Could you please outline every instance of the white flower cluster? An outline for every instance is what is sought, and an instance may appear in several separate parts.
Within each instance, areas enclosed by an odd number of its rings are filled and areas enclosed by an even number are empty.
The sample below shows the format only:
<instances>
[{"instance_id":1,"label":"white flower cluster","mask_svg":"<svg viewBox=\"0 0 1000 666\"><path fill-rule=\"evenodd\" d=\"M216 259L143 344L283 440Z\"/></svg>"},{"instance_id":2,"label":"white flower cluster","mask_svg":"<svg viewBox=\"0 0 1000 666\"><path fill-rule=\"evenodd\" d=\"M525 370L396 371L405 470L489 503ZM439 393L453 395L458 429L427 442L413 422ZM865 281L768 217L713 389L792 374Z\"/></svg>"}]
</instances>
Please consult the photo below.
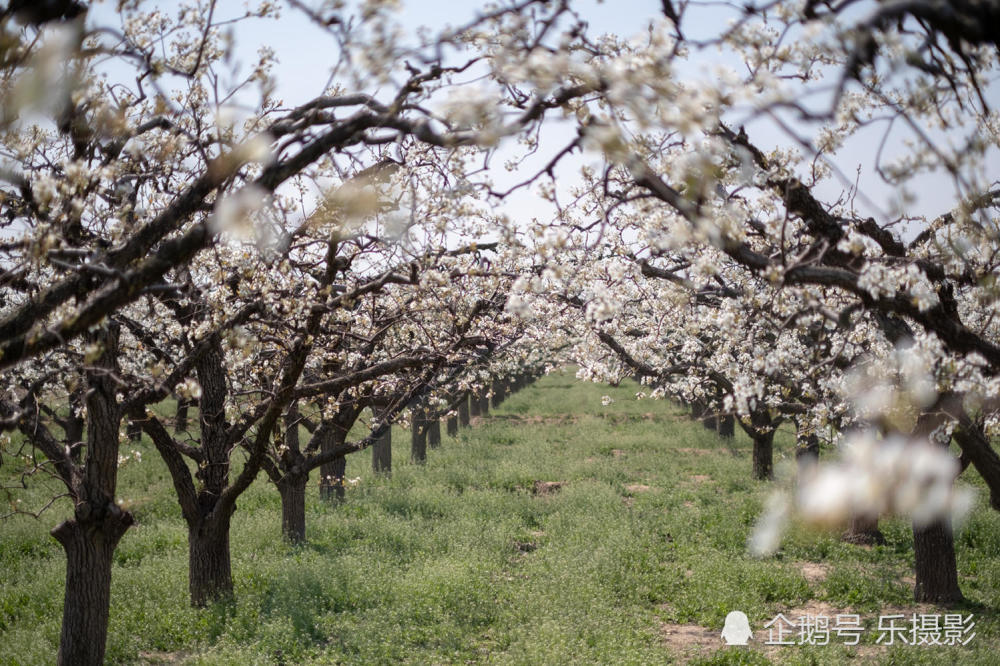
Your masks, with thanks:
<instances>
[{"instance_id":1,"label":"white flower cluster","mask_svg":"<svg viewBox=\"0 0 1000 666\"><path fill-rule=\"evenodd\" d=\"M891 514L908 516L918 528L944 519L958 524L973 506L974 494L971 488L954 485L959 469L958 462L945 447L924 439L908 439L898 435L880 439L868 430L851 435L844 445L841 460L804 469L799 480L795 512L805 523L825 527L843 526L854 516L876 517ZM792 510L787 498L779 493L773 497L750 538L750 550L759 556L775 552Z\"/></svg>"}]
</instances>

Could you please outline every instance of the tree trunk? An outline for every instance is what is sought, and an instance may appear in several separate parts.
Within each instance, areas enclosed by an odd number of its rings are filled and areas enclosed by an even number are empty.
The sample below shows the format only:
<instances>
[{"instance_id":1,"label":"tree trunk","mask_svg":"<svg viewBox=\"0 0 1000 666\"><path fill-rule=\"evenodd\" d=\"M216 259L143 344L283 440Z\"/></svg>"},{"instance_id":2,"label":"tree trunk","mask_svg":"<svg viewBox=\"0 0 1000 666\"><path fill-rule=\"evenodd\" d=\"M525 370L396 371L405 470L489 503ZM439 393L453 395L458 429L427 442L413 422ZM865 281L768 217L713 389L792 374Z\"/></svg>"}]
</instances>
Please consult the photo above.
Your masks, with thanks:
<instances>
[{"instance_id":1,"label":"tree trunk","mask_svg":"<svg viewBox=\"0 0 1000 666\"><path fill-rule=\"evenodd\" d=\"M305 498L308 479L308 474L286 474L277 485L281 499L282 513L282 535L291 542L297 544L305 541Z\"/></svg>"},{"instance_id":2,"label":"tree trunk","mask_svg":"<svg viewBox=\"0 0 1000 666\"><path fill-rule=\"evenodd\" d=\"M478 396L474 394L470 394L469 399L469 413L470 417L476 417L480 416L482 412L481 407L481 401Z\"/></svg>"},{"instance_id":3,"label":"tree trunk","mask_svg":"<svg viewBox=\"0 0 1000 666\"><path fill-rule=\"evenodd\" d=\"M484 393L479 399L480 405L480 415L484 417L489 415L490 409L490 400L488 394Z\"/></svg>"},{"instance_id":4,"label":"tree trunk","mask_svg":"<svg viewBox=\"0 0 1000 666\"><path fill-rule=\"evenodd\" d=\"M427 436L427 421L423 410L415 410L413 414L411 429L411 460L415 463L424 463L426 460Z\"/></svg>"},{"instance_id":5,"label":"tree trunk","mask_svg":"<svg viewBox=\"0 0 1000 666\"><path fill-rule=\"evenodd\" d=\"M321 475L319 488L320 498L324 500L335 500L342 501L345 497L345 490L344 481L346 473L346 458L342 456L335 459L331 462L321 466Z\"/></svg>"},{"instance_id":6,"label":"tree trunk","mask_svg":"<svg viewBox=\"0 0 1000 666\"><path fill-rule=\"evenodd\" d=\"M132 521L131 515L116 508L99 524L67 520L52 530L52 534L63 547L67 556L63 616L57 664L68 666L98 666L103 663L109 618L112 559L115 548Z\"/></svg>"},{"instance_id":7,"label":"tree trunk","mask_svg":"<svg viewBox=\"0 0 1000 666\"><path fill-rule=\"evenodd\" d=\"M206 518L194 526L189 526L189 589L192 606L203 607L214 601L232 597L233 588L229 542L229 525L231 516Z\"/></svg>"},{"instance_id":8,"label":"tree trunk","mask_svg":"<svg viewBox=\"0 0 1000 666\"><path fill-rule=\"evenodd\" d=\"M183 432L187 430L188 426L188 412L190 403L188 400L178 399L176 412L175 415L175 423L174 428L175 432Z\"/></svg>"},{"instance_id":9,"label":"tree trunk","mask_svg":"<svg viewBox=\"0 0 1000 666\"><path fill-rule=\"evenodd\" d=\"M427 429L428 445L432 448L438 448L441 444L441 439L440 420L437 418L429 420Z\"/></svg>"},{"instance_id":10,"label":"tree trunk","mask_svg":"<svg viewBox=\"0 0 1000 666\"><path fill-rule=\"evenodd\" d=\"M372 461L373 471L377 474L391 474L391 426L387 426L384 432L372 446Z\"/></svg>"},{"instance_id":11,"label":"tree trunk","mask_svg":"<svg viewBox=\"0 0 1000 666\"><path fill-rule=\"evenodd\" d=\"M706 410L705 405L701 401L696 399L690 403L691 413L692 418L696 420L701 420L704 415Z\"/></svg>"},{"instance_id":12,"label":"tree trunk","mask_svg":"<svg viewBox=\"0 0 1000 666\"><path fill-rule=\"evenodd\" d=\"M497 409L505 399L506 390L505 387L505 382L502 380L495 380L493 383L493 388L492 405L493 409Z\"/></svg>"},{"instance_id":13,"label":"tree trunk","mask_svg":"<svg viewBox=\"0 0 1000 666\"><path fill-rule=\"evenodd\" d=\"M953 603L962 601L963 597L957 581L957 568L950 520L946 518L925 526L913 526L915 561L915 580L914 597L916 602L939 603Z\"/></svg>"},{"instance_id":14,"label":"tree trunk","mask_svg":"<svg viewBox=\"0 0 1000 666\"><path fill-rule=\"evenodd\" d=\"M735 433L735 419L731 414L723 416L719 420L719 424L718 431L720 436L726 438L733 438Z\"/></svg>"},{"instance_id":15,"label":"tree trunk","mask_svg":"<svg viewBox=\"0 0 1000 666\"><path fill-rule=\"evenodd\" d=\"M753 436L753 466L754 478L760 480L769 480L773 479L773 443L774 431L771 430L765 433L756 432Z\"/></svg>"},{"instance_id":16,"label":"tree trunk","mask_svg":"<svg viewBox=\"0 0 1000 666\"><path fill-rule=\"evenodd\" d=\"M457 407L459 424L462 427L468 427L470 423L470 397L467 395L462 398Z\"/></svg>"},{"instance_id":17,"label":"tree trunk","mask_svg":"<svg viewBox=\"0 0 1000 666\"><path fill-rule=\"evenodd\" d=\"M847 530L842 536L842 540L849 543L860 545L884 545L886 542L885 538L878 525L878 516L873 516L858 515L852 517Z\"/></svg>"},{"instance_id":18,"label":"tree trunk","mask_svg":"<svg viewBox=\"0 0 1000 666\"><path fill-rule=\"evenodd\" d=\"M955 430L953 437L962 450L962 458L973 465L987 484L990 490L990 506L1000 512L1000 458L988 439L979 425L968 420Z\"/></svg>"},{"instance_id":19,"label":"tree trunk","mask_svg":"<svg viewBox=\"0 0 1000 666\"><path fill-rule=\"evenodd\" d=\"M457 437L459 428L459 421L457 416L451 416L447 418L446 428L446 432L449 437Z\"/></svg>"}]
</instances>

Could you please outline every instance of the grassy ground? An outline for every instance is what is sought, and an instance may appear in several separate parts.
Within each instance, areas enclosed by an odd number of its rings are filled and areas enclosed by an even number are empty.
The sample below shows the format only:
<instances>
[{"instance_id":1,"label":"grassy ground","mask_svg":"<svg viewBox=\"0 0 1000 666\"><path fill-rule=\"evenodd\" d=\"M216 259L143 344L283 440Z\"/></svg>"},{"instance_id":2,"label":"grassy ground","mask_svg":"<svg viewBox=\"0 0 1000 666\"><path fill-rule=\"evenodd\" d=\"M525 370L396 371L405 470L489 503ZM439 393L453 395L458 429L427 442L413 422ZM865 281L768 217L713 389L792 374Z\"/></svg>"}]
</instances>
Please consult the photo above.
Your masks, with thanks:
<instances>
[{"instance_id":1,"label":"grassy ground","mask_svg":"<svg viewBox=\"0 0 1000 666\"><path fill-rule=\"evenodd\" d=\"M164 466L150 447L140 443L143 459L123 467L120 493L139 518L117 549L108 650L110 663L270 664L275 663L624 663L803 664L852 663L1000 663L1000 518L981 503L956 540L962 586L977 624L969 647L768 647L763 625L776 615L859 613L872 630L881 612L946 612L911 604L912 537L905 522L883 521L888 545L869 549L842 544L833 536L793 530L776 557L758 561L746 555L746 538L772 486L750 480L749 441L740 433L731 445L685 419L680 409L666 403L634 400L635 385L612 388L577 383L570 375L553 375L514 396L486 421L431 451L426 466L409 465L407 432L395 431L394 473L390 479L373 478L368 454L348 461L348 475L362 477L342 506L321 505L311 485L307 521L308 545L295 548L281 541L278 493L260 480L240 502L231 537L237 601L198 611L187 606L186 535ZM38 521L20 518L0 525L0 664L47 664L53 662L59 631L64 564L63 553L47 533L66 507L58 507ZM757 639L749 647L724 649L718 636L730 610L746 611ZM26 506L40 503L46 490L38 487L20 495ZM781 432L777 455L788 463L791 441ZM601 395L610 394L616 402L602 408ZM876 632L868 631L862 643L873 644Z\"/></svg>"}]
</instances>

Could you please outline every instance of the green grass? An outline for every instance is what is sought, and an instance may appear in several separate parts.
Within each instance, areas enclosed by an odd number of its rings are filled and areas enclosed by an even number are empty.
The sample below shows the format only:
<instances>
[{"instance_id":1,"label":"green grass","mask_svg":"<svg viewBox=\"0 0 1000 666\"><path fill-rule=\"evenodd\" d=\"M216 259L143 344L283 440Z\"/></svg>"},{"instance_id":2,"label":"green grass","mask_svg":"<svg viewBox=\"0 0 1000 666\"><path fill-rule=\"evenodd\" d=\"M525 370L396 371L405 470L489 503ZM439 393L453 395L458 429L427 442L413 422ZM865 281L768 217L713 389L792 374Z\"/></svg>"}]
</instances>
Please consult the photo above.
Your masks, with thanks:
<instances>
[{"instance_id":1,"label":"green grass","mask_svg":"<svg viewBox=\"0 0 1000 666\"><path fill-rule=\"evenodd\" d=\"M663 626L698 625L717 635L729 610L743 609L760 639L764 622L816 602L861 613L871 627L882 607L911 608L912 537L905 522L883 521L888 545L865 549L838 542L836 536L793 529L776 557L758 561L746 555L746 538L773 485L750 479L749 442L741 432L728 446L667 402L635 401L633 383L615 388L577 383L571 375L556 374L509 398L490 418L430 451L427 465L410 465L408 432L394 430L394 471L391 479L373 477L367 452L348 460L348 476L362 477L341 506L320 503L315 480L308 491L307 544L296 548L279 539L280 509L277 491L260 479L240 502L231 533L236 601L201 610L188 607L186 534L164 465L146 442L138 444L144 459L122 468L120 497L134 510L139 524L125 535L115 557L108 663L272 664L385 663L670 663L682 657L704 664L858 663L862 654L886 663L997 663L1000 592L1000 519L982 500L956 541L962 586L976 619L977 635L968 648L942 647L866 652L840 646L738 649L715 644L689 653L664 638ZM47 532L69 509L61 504L37 521L20 517L0 525L0 665L52 663L58 642L64 565L63 553ZM53 484L34 478L19 496L26 507L42 505ZM790 474L792 439L782 431L776 440L778 469ZM803 562L822 563L824 578L812 581L803 575ZM564 481L558 492L535 494L535 481ZM604 393L616 401L603 408Z\"/></svg>"}]
</instances>

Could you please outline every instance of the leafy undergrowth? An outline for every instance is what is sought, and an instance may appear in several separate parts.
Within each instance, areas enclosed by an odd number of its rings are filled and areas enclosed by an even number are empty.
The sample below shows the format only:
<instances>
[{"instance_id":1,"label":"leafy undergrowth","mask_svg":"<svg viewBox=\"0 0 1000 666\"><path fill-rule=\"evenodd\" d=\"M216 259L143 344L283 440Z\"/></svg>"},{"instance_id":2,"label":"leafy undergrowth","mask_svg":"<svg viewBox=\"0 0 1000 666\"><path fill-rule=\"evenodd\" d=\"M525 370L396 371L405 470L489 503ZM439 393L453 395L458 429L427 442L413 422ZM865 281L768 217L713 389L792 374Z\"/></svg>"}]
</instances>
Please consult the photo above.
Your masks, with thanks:
<instances>
[{"instance_id":1,"label":"leafy undergrowth","mask_svg":"<svg viewBox=\"0 0 1000 666\"><path fill-rule=\"evenodd\" d=\"M392 478L373 478L365 453L348 460L348 476L362 477L343 505L322 505L312 485L308 505L306 546L294 547L281 541L278 494L261 479L240 502L231 537L237 600L198 611L188 607L186 534L165 468L147 442L136 444L143 458L122 468L121 495L139 519L117 550L108 645L109 663L259 664L296 663L668 663L683 661L706 664L811 663L995 663L1000 641L1000 521L983 500L956 539L962 587L970 602L961 612L975 614L976 635L967 647L767 647L763 625L776 615L812 610L859 613L872 626L881 610L946 612L912 606L911 599L912 538L905 522L883 521L887 544L868 549L842 543L833 535L793 530L776 556L759 561L746 555L746 539L772 485L750 479L749 442L741 433L730 443L686 419L681 408L661 402L635 401L635 384L612 388L578 383L569 375L555 374L510 398L492 415L432 452L423 467L408 463L408 432L394 431L395 462ZM53 661L58 639L65 560L47 532L68 508L60 504L37 521L19 517L0 526L0 664L47 664ZM730 610L744 610L756 635L749 648L724 648L718 636ZM51 485L31 479L28 490L17 495L26 507L43 504ZM791 438L779 432L777 450L779 475L791 476ZM602 407L603 393L615 401Z\"/></svg>"}]
</instances>

